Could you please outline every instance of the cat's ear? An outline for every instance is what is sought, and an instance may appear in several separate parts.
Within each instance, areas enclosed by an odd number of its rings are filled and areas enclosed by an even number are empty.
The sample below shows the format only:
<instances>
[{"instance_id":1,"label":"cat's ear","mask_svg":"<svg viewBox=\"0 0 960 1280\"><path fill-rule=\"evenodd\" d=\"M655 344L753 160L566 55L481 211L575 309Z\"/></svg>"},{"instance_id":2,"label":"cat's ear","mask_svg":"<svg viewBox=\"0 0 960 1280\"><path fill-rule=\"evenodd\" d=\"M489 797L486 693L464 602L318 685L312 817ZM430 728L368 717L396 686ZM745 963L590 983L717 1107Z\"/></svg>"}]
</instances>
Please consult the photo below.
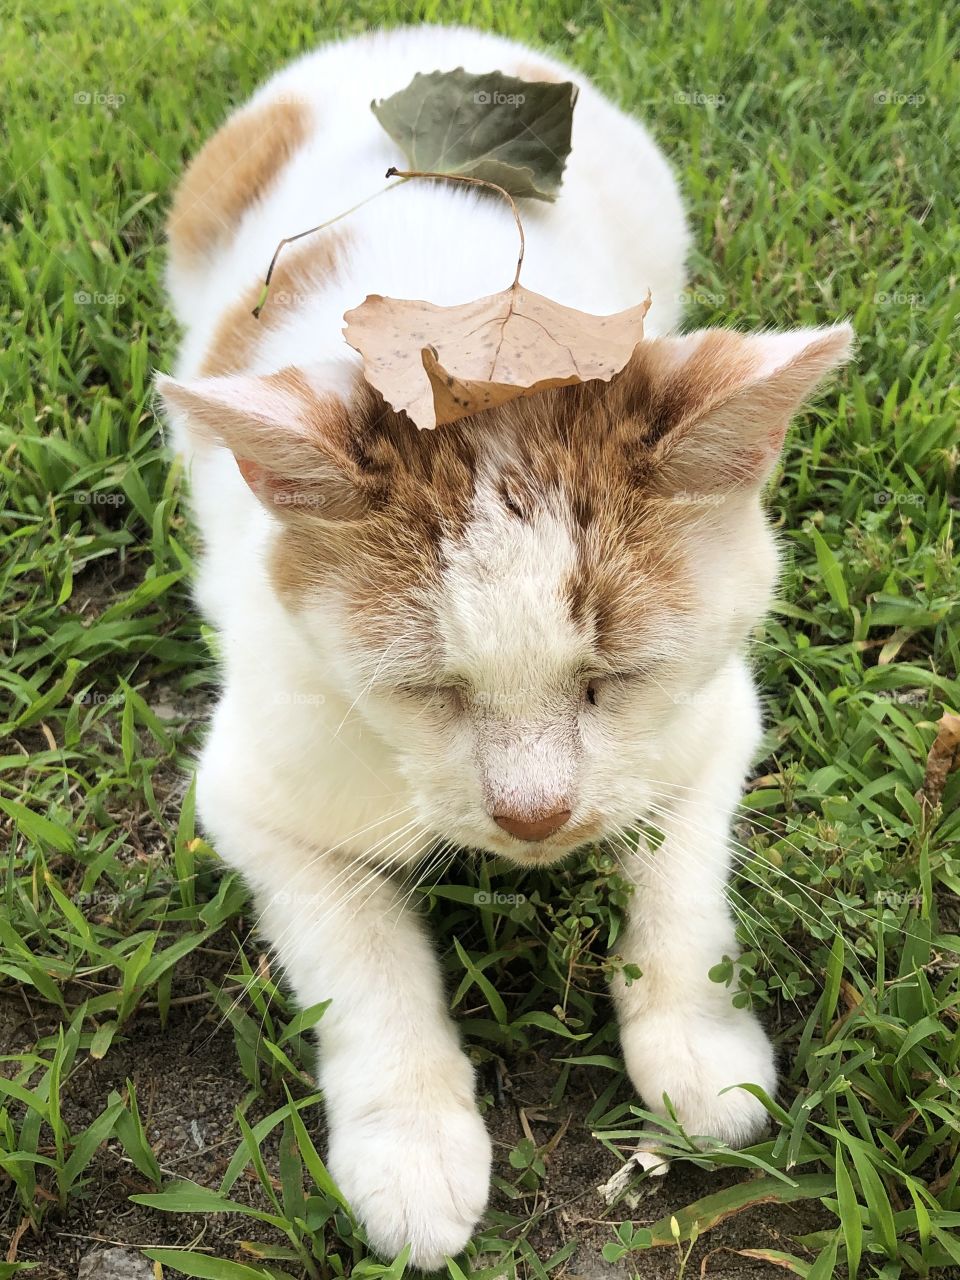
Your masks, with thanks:
<instances>
[{"instance_id":1,"label":"cat's ear","mask_svg":"<svg viewBox=\"0 0 960 1280\"><path fill-rule=\"evenodd\" d=\"M317 392L301 369L290 367L268 375L243 375L201 378L180 382L165 376L157 378L157 390L169 412L185 418L189 432L199 441L223 445L233 453L242 476L255 495L269 509L284 518L318 517L334 520L359 518L363 508L356 468L349 455L350 422L347 407L337 395Z\"/></svg>"},{"instance_id":2,"label":"cat's ear","mask_svg":"<svg viewBox=\"0 0 960 1280\"><path fill-rule=\"evenodd\" d=\"M746 335L724 330L706 330L681 337L658 339L642 344L629 367L628 408L640 420L650 466L668 486L705 493L762 486L773 470L791 417L831 371L849 359L855 338L849 324L829 328L799 330L777 334Z\"/></svg>"}]
</instances>

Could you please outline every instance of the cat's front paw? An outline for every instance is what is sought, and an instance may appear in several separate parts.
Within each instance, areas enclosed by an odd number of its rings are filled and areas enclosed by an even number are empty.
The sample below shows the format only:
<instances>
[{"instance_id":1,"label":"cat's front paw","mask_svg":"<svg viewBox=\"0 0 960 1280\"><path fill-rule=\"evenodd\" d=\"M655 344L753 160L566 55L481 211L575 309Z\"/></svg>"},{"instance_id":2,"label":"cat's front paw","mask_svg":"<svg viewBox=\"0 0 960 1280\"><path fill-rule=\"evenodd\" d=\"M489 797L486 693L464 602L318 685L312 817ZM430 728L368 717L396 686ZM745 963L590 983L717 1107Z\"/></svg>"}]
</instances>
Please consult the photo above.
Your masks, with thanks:
<instances>
[{"instance_id":1,"label":"cat's front paw","mask_svg":"<svg viewBox=\"0 0 960 1280\"><path fill-rule=\"evenodd\" d=\"M699 1012L685 1017L678 1012L650 1011L628 1022L620 1034L629 1076L649 1109L664 1115L663 1095L667 1094L680 1122L689 1135L716 1137L735 1147L747 1145L761 1134L768 1124L768 1112L754 1096L742 1089L728 1087L746 1083L758 1084L772 1097L776 1087L776 1070L772 1046L757 1020L748 1011L726 1010L714 1016Z\"/></svg>"},{"instance_id":2,"label":"cat's front paw","mask_svg":"<svg viewBox=\"0 0 960 1280\"><path fill-rule=\"evenodd\" d=\"M443 1265L445 1257L459 1255L470 1239L487 1203L491 1163L491 1142L476 1107L456 1102L434 1106L407 1104L371 1107L358 1116L336 1118L330 1137L329 1162L333 1176L366 1230L371 1247L381 1256L391 1260L409 1243L411 1247L409 1262L415 1267L431 1271Z\"/></svg>"}]
</instances>

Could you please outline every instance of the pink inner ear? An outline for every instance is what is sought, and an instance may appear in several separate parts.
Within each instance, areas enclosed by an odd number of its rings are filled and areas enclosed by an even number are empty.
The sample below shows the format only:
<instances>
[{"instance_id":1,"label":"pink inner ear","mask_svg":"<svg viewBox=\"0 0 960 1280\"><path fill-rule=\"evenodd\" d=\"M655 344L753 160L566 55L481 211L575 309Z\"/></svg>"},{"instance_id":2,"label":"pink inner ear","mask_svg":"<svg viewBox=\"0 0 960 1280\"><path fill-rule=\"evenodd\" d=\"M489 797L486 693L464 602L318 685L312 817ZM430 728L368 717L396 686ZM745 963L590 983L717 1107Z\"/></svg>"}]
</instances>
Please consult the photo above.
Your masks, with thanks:
<instances>
[{"instance_id":1,"label":"pink inner ear","mask_svg":"<svg viewBox=\"0 0 960 1280\"><path fill-rule=\"evenodd\" d=\"M265 469L259 464L249 459L236 458L237 465L243 478L252 491L256 493L258 487L262 481Z\"/></svg>"},{"instance_id":2,"label":"pink inner ear","mask_svg":"<svg viewBox=\"0 0 960 1280\"><path fill-rule=\"evenodd\" d=\"M282 477L267 467L251 459L235 457L238 470L255 497L269 507L285 506L297 501L298 484L288 477Z\"/></svg>"},{"instance_id":3,"label":"pink inner ear","mask_svg":"<svg viewBox=\"0 0 960 1280\"><path fill-rule=\"evenodd\" d=\"M751 476L763 473L773 460L764 450L748 446L743 449L738 465L735 469L736 473Z\"/></svg>"},{"instance_id":4,"label":"pink inner ear","mask_svg":"<svg viewBox=\"0 0 960 1280\"><path fill-rule=\"evenodd\" d=\"M757 447L746 446L743 451L742 458L743 469L750 474L758 476L767 474L772 468L782 448L786 436L787 425L770 427L766 432L766 438L764 444Z\"/></svg>"}]
</instances>

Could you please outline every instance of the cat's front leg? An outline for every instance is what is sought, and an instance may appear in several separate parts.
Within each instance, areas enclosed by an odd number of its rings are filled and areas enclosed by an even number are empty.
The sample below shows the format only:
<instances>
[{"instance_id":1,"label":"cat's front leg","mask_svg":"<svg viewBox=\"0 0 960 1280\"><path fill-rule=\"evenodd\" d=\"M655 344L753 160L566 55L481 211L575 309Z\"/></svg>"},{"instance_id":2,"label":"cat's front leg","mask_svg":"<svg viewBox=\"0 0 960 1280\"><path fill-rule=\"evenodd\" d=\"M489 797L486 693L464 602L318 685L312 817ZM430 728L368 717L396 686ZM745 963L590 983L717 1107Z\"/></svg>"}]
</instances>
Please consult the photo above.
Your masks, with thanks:
<instances>
[{"instance_id":1,"label":"cat's front leg","mask_svg":"<svg viewBox=\"0 0 960 1280\"><path fill-rule=\"evenodd\" d=\"M734 928L724 891L730 864L729 829L731 814L739 798L746 759L737 759L729 743L689 786L668 789L658 797L652 818L664 837L657 849L641 846L635 854L623 856L626 872L634 887L627 928L617 948L626 962L638 966L642 976L628 983L621 975L614 982L625 1062L632 1081L649 1109L665 1115L663 1097L666 1093L688 1134L720 1138L733 1146L742 1146L759 1136L768 1121L765 1109L748 1091L729 1087L754 1082L772 1095L777 1082L773 1048L752 1011L733 1007L730 988L709 978L709 969L737 952Z\"/></svg>"},{"instance_id":2,"label":"cat's front leg","mask_svg":"<svg viewBox=\"0 0 960 1280\"><path fill-rule=\"evenodd\" d=\"M462 1050L445 999L438 965L419 920L401 904L407 896L404 885L378 868L296 845L243 821L237 805L211 804L207 787L207 821L221 851L255 883L261 922L303 1007L331 1000L318 1025L319 1071L329 1129L328 1166L379 1255L391 1258L410 1243L410 1263L431 1270L464 1249L484 1210L489 1190L491 1143L475 1103L473 1069Z\"/></svg>"}]
</instances>

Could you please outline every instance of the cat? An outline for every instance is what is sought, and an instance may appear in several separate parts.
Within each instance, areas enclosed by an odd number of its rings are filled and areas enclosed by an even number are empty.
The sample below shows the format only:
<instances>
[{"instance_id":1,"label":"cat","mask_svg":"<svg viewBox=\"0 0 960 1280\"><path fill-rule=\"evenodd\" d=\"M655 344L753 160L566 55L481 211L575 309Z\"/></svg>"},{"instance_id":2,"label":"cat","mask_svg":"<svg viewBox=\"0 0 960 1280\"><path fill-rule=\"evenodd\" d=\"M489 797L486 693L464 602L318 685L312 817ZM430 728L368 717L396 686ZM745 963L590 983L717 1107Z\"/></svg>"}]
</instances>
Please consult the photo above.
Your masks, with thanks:
<instances>
[{"instance_id":1,"label":"cat","mask_svg":"<svg viewBox=\"0 0 960 1280\"><path fill-rule=\"evenodd\" d=\"M727 834L762 728L745 648L774 588L778 554L760 502L792 413L852 348L848 325L751 335L720 329L678 335L690 234L671 167L646 131L573 70L523 45L468 29L418 27L364 35L308 53L267 82L200 151L177 188L169 219L169 288L184 335L175 375L157 384L188 471L202 544L196 599L221 636L223 687L199 766L197 809L219 852L253 887L265 932L303 1006L331 1000L318 1026L319 1072L329 1126L328 1164L378 1253L389 1258L409 1243L411 1264L432 1269L464 1248L486 1208L492 1153L433 952L402 880L441 840L542 868L601 838L610 841L634 890L619 954L643 976L613 983L627 1073L648 1108L663 1115L665 1094L688 1131L742 1145L763 1132L766 1110L741 1082L776 1091L774 1051L759 1023L707 970L737 950L725 892L731 857ZM453 305L509 285L517 255L515 223L505 201L452 184L409 181L284 252L261 320L250 315L278 240L340 214L380 188L387 166L405 163L368 105L403 88L417 72L459 68L578 83L571 155L557 203L524 202L526 287L593 314L626 309L652 294L647 337L613 381L551 390L425 433L368 388L342 335L343 313L373 293ZM656 853L628 837L642 818L663 833Z\"/></svg>"}]
</instances>

